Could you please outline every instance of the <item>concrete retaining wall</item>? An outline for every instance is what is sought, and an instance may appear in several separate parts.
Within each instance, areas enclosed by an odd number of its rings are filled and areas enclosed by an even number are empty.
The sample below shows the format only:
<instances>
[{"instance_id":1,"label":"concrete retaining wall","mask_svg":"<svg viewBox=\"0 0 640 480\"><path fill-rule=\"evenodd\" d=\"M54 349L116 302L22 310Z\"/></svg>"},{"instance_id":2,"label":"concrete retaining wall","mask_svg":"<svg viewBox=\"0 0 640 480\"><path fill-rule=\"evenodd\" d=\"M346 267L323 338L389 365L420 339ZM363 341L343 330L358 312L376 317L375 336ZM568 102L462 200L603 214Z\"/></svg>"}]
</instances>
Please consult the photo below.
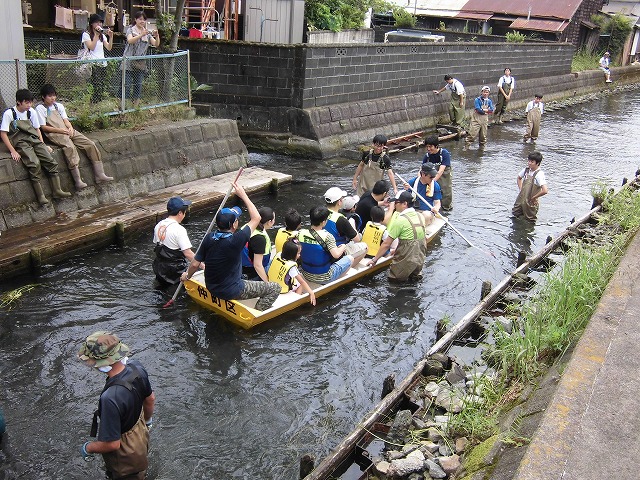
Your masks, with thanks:
<instances>
[{"instance_id":1,"label":"concrete retaining wall","mask_svg":"<svg viewBox=\"0 0 640 480\"><path fill-rule=\"evenodd\" d=\"M37 203L27 171L23 164L13 161L4 145L0 145L0 231L27 225L63 214L73 215L76 211L120 201L176 185L236 170L247 163L247 150L238 133L236 122L231 120L195 119L155 126L149 126L137 131L115 130L89 134L103 154L106 173L116 178L113 182L95 185L94 176L90 163L82 153L80 168L83 180L90 186L77 193L61 152L57 147L54 151L54 158L58 161L63 188L74 193L72 197L41 206ZM42 183L47 197L51 198L50 185L44 174Z\"/></svg>"},{"instance_id":2,"label":"concrete retaining wall","mask_svg":"<svg viewBox=\"0 0 640 480\"><path fill-rule=\"evenodd\" d=\"M309 119L308 109L356 102L366 102L406 95L419 95L444 85L443 75L449 73L459 78L467 85L495 84L506 65L510 66L519 79L536 78L543 72L546 77L570 73L573 48L570 44L532 43L523 44L453 43L426 44L422 43L300 45L257 44L200 39L182 39L179 46L191 50L191 73L199 82L210 85L213 89L194 93L199 113L218 118L235 118L241 130L285 133L319 141L319 133Z\"/></svg>"},{"instance_id":3,"label":"concrete retaining wall","mask_svg":"<svg viewBox=\"0 0 640 480\"><path fill-rule=\"evenodd\" d=\"M438 96L430 92L381 98L374 100L356 102L306 109L310 122L318 140L317 154L326 157L338 155L346 148L361 143L369 144L375 134L384 133L390 137L434 127L436 123L449 123L448 110L450 95L446 93ZM599 70L530 79L516 78L516 90L509 109L524 108L537 92L543 94L546 102L610 88L604 81L603 73ZM632 83L640 81L640 66L630 66L612 69L612 77L616 83ZM465 85L468 93L466 105L468 116L482 84ZM486 82L491 86L492 92L491 99L497 101L496 82Z\"/></svg>"}]
</instances>

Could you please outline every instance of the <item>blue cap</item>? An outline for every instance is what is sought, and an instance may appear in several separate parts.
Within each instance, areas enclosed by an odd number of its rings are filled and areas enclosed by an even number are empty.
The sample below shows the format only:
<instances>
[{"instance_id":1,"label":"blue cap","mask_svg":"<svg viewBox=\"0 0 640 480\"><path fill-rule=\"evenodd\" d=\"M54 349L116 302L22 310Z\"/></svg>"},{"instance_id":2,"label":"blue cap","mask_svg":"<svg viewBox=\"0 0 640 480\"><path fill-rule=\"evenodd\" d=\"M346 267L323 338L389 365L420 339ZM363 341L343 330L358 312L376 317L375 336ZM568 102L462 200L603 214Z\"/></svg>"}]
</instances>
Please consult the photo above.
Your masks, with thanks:
<instances>
[{"instance_id":1,"label":"blue cap","mask_svg":"<svg viewBox=\"0 0 640 480\"><path fill-rule=\"evenodd\" d=\"M216 218L216 223L219 229L230 229L233 224L236 220L242 213L240 207L236 206L231 208L223 208L219 213Z\"/></svg>"},{"instance_id":2,"label":"blue cap","mask_svg":"<svg viewBox=\"0 0 640 480\"><path fill-rule=\"evenodd\" d=\"M170 214L174 215L178 213L182 209L191 205L192 201L185 200L180 197L171 197L167 204L167 210Z\"/></svg>"}]
</instances>

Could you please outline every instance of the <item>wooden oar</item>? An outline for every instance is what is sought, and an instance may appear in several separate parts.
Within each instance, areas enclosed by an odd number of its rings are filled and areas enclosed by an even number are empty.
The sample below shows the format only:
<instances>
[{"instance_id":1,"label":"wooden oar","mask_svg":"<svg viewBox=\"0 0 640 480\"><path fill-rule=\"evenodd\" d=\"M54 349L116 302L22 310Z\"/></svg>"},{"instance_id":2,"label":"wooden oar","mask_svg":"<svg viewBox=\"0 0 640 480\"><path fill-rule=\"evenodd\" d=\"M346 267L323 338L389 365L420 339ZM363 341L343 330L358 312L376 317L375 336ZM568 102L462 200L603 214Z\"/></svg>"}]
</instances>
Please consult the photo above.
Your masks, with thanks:
<instances>
[{"instance_id":1,"label":"wooden oar","mask_svg":"<svg viewBox=\"0 0 640 480\"><path fill-rule=\"evenodd\" d=\"M218 215L226 203L233 189L233 183L237 182L245 167L241 167L236 175L235 179L229 187L226 194L216 212L213 218L196 251L196 256L204 240L211 231ZM175 301L183 286L182 280L170 300L165 304L164 303L163 308L167 308L171 306Z\"/></svg>"},{"instance_id":2,"label":"wooden oar","mask_svg":"<svg viewBox=\"0 0 640 480\"><path fill-rule=\"evenodd\" d=\"M487 252L474 245L459 231L450 223L447 217L443 216L439 213L436 214L440 218L451 228L470 246L478 249L484 253L490 255L495 258L495 256L491 252ZM422 195L421 196L413 186L403 179L401 175L394 171L395 176L399 178L402 182L408 185L410 189L414 192L419 199L426 203L429 208L434 208Z\"/></svg>"}]
</instances>

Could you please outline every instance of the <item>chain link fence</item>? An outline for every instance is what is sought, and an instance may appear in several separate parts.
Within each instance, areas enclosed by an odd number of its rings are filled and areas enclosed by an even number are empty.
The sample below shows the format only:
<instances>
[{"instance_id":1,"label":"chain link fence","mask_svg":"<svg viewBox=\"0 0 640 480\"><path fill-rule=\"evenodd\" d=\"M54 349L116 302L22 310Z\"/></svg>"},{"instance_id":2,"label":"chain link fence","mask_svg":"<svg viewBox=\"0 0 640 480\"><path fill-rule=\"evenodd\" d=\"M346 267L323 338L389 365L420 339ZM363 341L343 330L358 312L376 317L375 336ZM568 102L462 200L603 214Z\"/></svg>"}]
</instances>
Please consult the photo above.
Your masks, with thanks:
<instances>
[{"instance_id":1,"label":"chain link fence","mask_svg":"<svg viewBox=\"0 0 640 480\"><path fill-rule=\"evenodd\" d=\"M172 54L162 54L123 58L124 44L115 44L111 52L104 52L108 56L104 59L79 60L80 42L52 39L29 39L25 44L26 60L0 61L0 92L3 109L15 105L15 90L27 87L40 101L40 88L45 84L53 84L70 117L77 118L99 115L114 115L144 109L187 103L190 99L189 52L183 51Z\"/></svg>"}]
</instances>

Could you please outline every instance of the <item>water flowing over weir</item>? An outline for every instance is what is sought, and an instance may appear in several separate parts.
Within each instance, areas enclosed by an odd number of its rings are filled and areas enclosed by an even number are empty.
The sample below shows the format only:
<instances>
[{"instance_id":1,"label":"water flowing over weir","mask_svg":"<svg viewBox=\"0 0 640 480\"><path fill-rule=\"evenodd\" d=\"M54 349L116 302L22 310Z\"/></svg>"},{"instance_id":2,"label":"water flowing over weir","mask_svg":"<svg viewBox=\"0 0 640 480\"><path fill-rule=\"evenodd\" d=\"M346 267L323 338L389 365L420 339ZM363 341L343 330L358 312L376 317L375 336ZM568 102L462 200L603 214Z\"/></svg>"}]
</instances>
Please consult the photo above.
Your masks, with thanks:
<instances>
[{"instance_id":1,"label":"water flowing over weir","mask_svg":"<svg viewBox=\"0 0 640 480\"><path fill-rule=\"evenodd\" d=\"M600 179L616 187L624 177L632 177L638 167L637 132L640 127L640 90L544 115L537 147L541 152L551 192L541 199L539 218L535 228L510 220L509 212L516 195L516 176L533 146L521 143L524 122L513 122L489 129L489 143L481 154L475 149L462 152L462 142L446 144L454 163L454 209L448 219L477 246L494 253L496 259L468 246L452 231L445 228L431 245L421 284L413 286L390 285L382 272L319 300L317 307L306 306L247 332L236 329L182 296L173 309L161 309L168 297L151 289L151 231L123 249L112 248L70 260L60 265L44 268L41 278L17 278L0 286L0 294L33 282L40 286L24 294L16 309L0 311L0 402L8 427L0 454L0 478L77 479L100 478L101 460L85 463L77 452L88 436L91 418L104 378L74 358L82 339L96 329L116 331L148 369L157 397L148 479L297 478L299 457L308 452L319 457L328 453L378 401L383 377L393 372L401 379L435 342L435 322L446 314L455 322L478 302L482 280L497 281L514 268L518 251L537 252L548 235L555 235L591 206L590 187ZM305 215L329 186L350 187L356 162L340 158L321 162L252 153L250 163L293 175L294 181L276 194L254 198L255 204L274 206L279 226L287 207L294 206ZM405 178L415 172L422 156L408 151L394 158L394 168ZM186 225L193 243L197 244L211 219L203 215Z\"/></svg>"}]
</instances>

